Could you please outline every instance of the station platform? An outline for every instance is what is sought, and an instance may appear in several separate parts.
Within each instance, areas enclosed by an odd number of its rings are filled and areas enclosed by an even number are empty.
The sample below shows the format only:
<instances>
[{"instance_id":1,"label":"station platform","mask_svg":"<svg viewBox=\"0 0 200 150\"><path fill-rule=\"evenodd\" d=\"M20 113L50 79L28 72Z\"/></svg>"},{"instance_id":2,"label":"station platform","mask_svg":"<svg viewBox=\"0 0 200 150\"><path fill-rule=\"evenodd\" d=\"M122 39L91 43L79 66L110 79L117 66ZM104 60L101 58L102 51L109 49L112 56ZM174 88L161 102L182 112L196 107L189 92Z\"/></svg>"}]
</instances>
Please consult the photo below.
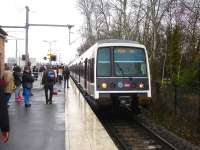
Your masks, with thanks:
<instances>
[{"instance_id":1,"label":"station platform","mask_svg":"<svg viewBox=\"0 0 200 150\"><path fill-rule=\"evenodd\" d=\"M45 99L44 90L40 88L33 89L32 92L34 94L31 98L31 102L32 106L29 108L25 108L23 102L19 103L14 101L14 93L10 101L9 113L10 121L10 129L11 127L9 143L5 144L0 143L0 150L116 150L117 148L108 134L93 112L90 107L84 99L74 84L72 80L70 80L70 87L64 91L63 85L56 85L54 89L59 90L58 94L53 97L53 105L45 105Z\"/></svg>"}]
</instances>

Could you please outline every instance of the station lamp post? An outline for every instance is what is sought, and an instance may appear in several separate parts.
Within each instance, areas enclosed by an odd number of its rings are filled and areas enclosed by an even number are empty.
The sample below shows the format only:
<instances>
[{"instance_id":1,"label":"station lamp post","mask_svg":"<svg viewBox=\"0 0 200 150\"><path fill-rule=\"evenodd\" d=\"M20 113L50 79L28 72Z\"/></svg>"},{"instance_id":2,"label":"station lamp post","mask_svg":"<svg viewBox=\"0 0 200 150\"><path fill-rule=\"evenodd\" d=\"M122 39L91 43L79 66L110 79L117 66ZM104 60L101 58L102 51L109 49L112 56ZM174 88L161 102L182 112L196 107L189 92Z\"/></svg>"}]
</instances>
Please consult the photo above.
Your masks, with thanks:
<instances>
[{"instance_id":1,"label":"station lamp post","mask_svg":"<svg viewBox=\"0 0 200 150\"><path fill-rule=\"evenodd\" d=\"M51 54L52 48L52 43L57 42L56 40L50 41L45 40L42 42L44 42L48 43L49 47L50 54Z\"/></svg>"},{"instance_id":2,"label":"station lamp post","mask_svg":"<svg viewBox=\"0 0 200 150\"><path fill-rule=\"evenodd\" d=\"M52 43L57 42L56 40L49 41L47 40L43 40L43 42L48 43L49 47L49 51L50 57L51 58L52 52ZM50 60L50 64L51 63L51 59L48 59Z\"/></svg>"},{"instance_id":3,"label":"station lamp post","mask_svg":"<svg viewBox=\"0 0 200 150\"><path fill-rule=\"evenodd\" d=\"M29 63L29 55L28 48L29 44L28 46L29 31L29 27L32 26L32 27L34 26L43 27L41 26L48 27L62 27L66 28L67 27L69 31L69 46L70 44L70 40L71 28L75 26L70 24L65 25L53 24L30 24L29 21L29 12L30 10L28 6L27 6L25 7L26 11L25 26L4 26L0 25L0 27L5 28L24 28L25 30L25 64L28 65ZM46 41L49 43L51 49L51 45L52 41Z\"/></svg>"},{"instance_id":4,"label":"station lamp post","mask_svg":"<svg viewBox=\"0 0 200 150\"><path fill-rule=\"evenodd\" d=\"M19 40L25 40L20 38L16 38L15 36L14 38L8 38L7 40L9 41L15 41L15 59L16 59L16 64L20 65L20 54L18 54L19 53L19 50L18 50L18 42ZM12 36L13 37L13 36Z\"/></svg>"}]
</instances>

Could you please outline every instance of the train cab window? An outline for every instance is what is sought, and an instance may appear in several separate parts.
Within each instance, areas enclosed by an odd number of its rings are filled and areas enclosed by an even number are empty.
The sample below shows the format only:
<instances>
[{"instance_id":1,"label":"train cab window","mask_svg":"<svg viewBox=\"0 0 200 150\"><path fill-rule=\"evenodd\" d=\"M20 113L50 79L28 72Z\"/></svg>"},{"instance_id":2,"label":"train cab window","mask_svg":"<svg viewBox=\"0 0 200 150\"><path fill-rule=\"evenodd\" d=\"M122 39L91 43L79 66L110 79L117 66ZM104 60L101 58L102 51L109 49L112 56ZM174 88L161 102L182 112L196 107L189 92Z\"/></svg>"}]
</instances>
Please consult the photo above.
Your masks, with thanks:
<instances>
[{"instance_id":1,"label":"train cab window","mask_svg":"<svg viewBox=\"0 0 200 150\"><path fill-rule=\"evenodd\" d=\"M144 49L140 48L126 47L115 47L114 50L114 70L115 76L127 76L142 77L146 77L147 75L147 67L146 62L145 53Z\"/></svg>"},{"instance_id":2,"label":"train cab window","mask_svg":"<svg viewBox=\"0 0 200 150\"><path fill-rule=\"evenodd\" d=\"M110 76L111 74L111 59L110 55L111 51L110 48L100 48L98 49L97 58L97 76Z\"/></svg>"}]
</instances>

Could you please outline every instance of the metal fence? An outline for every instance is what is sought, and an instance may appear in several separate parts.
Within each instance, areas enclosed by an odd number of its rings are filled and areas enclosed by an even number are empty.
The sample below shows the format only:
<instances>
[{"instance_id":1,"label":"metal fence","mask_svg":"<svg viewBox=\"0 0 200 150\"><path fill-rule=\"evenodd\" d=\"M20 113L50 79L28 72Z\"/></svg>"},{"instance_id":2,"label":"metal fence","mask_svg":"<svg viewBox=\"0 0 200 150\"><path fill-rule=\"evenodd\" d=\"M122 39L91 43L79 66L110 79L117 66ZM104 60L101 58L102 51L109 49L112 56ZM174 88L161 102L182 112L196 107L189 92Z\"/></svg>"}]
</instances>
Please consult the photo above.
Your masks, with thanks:
<instances>
[{"instance_id":1,"label":"metal fence","mask_svg":"<svg viewBox=\"0 0 200 150\"><path fill-rule=\"evenodd\" d=\"M168 84L164 85L162 85L159 83L153 82L152 85L152 89L153 103L154 107L158 108L161 110L159 111L167 112L171 112L178 116L183 116L189 118L195 119L196 120L200 119L200 88L196 86L176 86Z\"/></svg>"},{"instance_id":2,"label":"metal fence","mask_svg":"<svg viewBox=\"0 0 200 150\"><path fill-rule=\"evenodd\" d=\"M42 80L43 72L38 72L40 71L36 72L32 72L33 75L35 80L33 84L33 89L41 89L43 87L42 84Z\"/></svg>"}]
</instances>

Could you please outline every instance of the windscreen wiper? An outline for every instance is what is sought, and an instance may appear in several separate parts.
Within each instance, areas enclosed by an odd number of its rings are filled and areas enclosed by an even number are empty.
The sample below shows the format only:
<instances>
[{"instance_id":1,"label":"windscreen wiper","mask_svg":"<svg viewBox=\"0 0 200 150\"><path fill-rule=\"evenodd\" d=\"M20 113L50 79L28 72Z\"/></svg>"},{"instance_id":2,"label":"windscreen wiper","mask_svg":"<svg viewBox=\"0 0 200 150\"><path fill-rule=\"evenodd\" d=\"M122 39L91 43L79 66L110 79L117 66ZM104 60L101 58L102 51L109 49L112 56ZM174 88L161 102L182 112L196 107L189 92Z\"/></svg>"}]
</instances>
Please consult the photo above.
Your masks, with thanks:
<instances>
[{"instance_id":1,"label":"windscreen wiper","mask_svg":"<svg viewBox=\"0 0 200 150\"><path fill-rule=\"evenodd\" d=\"M124 75L124 71L123 70L118 63L115 63L119 69L122 74L123 77Z\"/></svg>"}]
</instances>

